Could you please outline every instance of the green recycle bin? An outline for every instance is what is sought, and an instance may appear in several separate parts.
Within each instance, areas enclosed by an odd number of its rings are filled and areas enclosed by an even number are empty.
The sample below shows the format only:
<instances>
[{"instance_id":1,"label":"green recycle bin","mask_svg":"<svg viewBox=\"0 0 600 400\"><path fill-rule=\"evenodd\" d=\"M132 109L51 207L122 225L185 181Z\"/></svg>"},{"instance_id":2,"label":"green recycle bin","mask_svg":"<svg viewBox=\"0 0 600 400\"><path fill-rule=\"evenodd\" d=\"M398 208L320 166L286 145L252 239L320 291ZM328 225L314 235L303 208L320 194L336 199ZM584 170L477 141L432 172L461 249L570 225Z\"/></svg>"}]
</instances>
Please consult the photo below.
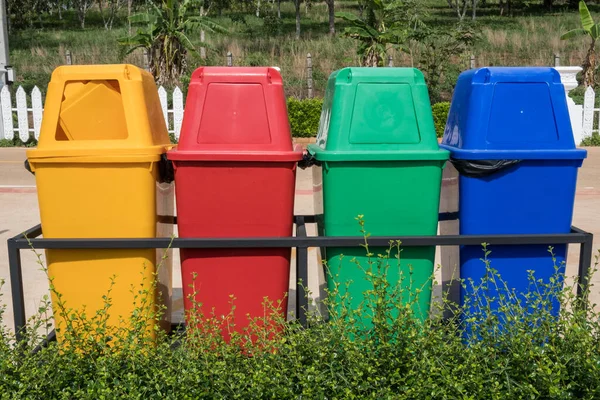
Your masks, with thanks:
<instances>
[{"instance_id":1,"label":"green recycle bin","mask_svg":"<svg viewBox=\"0 0 600 400\"><path fill-rule=\"evenodd\" d=\"M427 88L421 71L411 68L345 68L332 73L328 81L316 144L309 145L308 150L319 166L313 169L315 204L321 236L362 236L356 216L363 215L365 230L373 236L409 236L436 235L437 230L442 170L450 154L438 146ZM356 323L368 328L372 325L373 295L364 296L373 289L372 280L366 277L368 269L386 279L389 284L388 289L401 293L402 303L413 302L413 315L422 321L429 316L435 247L400 247L400 263L396 259L397 251L391 253L387 268L377 267L377 255L386 253L387 248L370 248L375 264L370 264L364 247L321 249L326 268L329 294L333 297L333 307L340 313L344 307L356 310L361 306L363 313Z\"/></svg>"}]
</instances>

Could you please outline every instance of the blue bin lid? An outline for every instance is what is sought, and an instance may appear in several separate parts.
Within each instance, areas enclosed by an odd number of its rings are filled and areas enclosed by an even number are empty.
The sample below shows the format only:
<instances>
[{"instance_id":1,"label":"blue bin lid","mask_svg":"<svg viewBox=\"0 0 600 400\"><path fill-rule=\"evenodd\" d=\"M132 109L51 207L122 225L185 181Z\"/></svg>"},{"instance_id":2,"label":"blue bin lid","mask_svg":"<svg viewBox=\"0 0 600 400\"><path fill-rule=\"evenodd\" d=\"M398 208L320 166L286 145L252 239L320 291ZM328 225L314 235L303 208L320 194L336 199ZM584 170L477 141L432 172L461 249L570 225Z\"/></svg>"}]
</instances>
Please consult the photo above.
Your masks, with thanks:
<instances>
[{"instance_id":1,"label":"blue bin lid","mask_svg":"<svg viewBox=\"0 0 600 400\"><path fill-rule=\"evenodd\" d=\"M564 89L559 74L554 68L544 67L485 67L464 72L460 75L455 88L441 147L450 150L452 158L469 160L500 159L584 159L588 153L582 149L576 149Z\"/></svg>"}]
</instances>

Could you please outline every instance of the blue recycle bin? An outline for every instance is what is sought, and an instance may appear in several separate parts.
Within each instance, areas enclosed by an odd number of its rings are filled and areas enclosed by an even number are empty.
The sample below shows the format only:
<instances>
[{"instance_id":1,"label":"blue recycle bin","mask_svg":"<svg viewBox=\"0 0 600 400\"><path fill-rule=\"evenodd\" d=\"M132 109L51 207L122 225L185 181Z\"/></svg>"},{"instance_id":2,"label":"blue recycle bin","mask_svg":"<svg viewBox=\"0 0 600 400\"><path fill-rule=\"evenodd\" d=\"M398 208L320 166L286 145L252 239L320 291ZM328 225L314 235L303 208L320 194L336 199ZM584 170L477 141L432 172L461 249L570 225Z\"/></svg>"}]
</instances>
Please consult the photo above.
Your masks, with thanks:
<instances>
[{"instance_id":1,"label":"blue recycle bin","mask_svg":"<svg viewBox=\"0 0 600 400\"><path fill-rule=\"evenodd\" d=\"M441 147L450 151L452 165L458 172L459 234L531 234L570 233L578 170L587 154L586 150L576 149L567 107L565 92L557 71L552 68L524 68L491 67L471 70L461 74L456 85ZM567 245L554 245L555 264L547 245L506 245L489 247L490 267L497 271L508 288L514 291L523 306L523 294L533 289L528 270L533 270L535 278L548 283L558 265L558 272L564 273L567 250ZM484 254L481 246L462 246L459 250L460 277L477 285L481 283L487 269L482 259ZM472 295L474 286L468 283L460 289L460 303L464 306L466 297ZM490 285L484 290L488 296L498 299L498 295L506 292ZM557 315L560 308L556 297L551 297L552 314ZM489 304L492 311L497 310L500 303L496 300ZM472 303L468 306L471 312L476 312L479 307Z\"/></svg>"}]
</instances>

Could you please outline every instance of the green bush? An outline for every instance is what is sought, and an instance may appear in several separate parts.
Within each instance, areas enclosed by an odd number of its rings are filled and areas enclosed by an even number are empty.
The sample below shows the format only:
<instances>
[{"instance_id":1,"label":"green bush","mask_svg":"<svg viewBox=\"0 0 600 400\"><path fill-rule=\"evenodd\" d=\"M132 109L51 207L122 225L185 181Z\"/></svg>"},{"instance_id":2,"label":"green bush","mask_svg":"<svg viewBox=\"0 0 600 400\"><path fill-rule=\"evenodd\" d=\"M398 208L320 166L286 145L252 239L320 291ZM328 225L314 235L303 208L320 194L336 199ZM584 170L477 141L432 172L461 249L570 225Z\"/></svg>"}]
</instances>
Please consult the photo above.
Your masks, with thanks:
<instances>
[{"instance_id":1,"label":"green bush","mask_svg":"<svg viewBox=\"0 0 600 400\"><path fill-rule=\"evenodd\" d=\"M583 139L580 145L588 147L593 146L600 146L600 134L597 132L593 132L591 136Z\"/></svg>"},{"instance_id":2,"label":"green bush","mask_svg":"<svg viewBox=\"0 0 600 400\"><path fill-rule=\"evenodd\" d=\"M30 138L27 142L23 142L19 137L20 136L14 135L16 136L12 139L0 139L0 148L5 147L33 147L37 146L37 140L34 139L36 138Z\"/></svg>"},{"instance_id":3,"label":"green bush","mask_svg":"<svg viewBox=\"0 0 600 400\"><path fill-rule=\"evenodd\" d=\"M398 268L400 243L393 243L386 254L373 257L363 269L372 286L365 293L365 306L338 312L327 300L324 305L331 310L327 320L316 311L309 314L309 329L302 328L295 322L275 321L282 331L265 333L261 326L273 326L260 318L243 334L233 335L229 344L213 333L222 327L222 317L201 315L190 320L187 334L161 335L153 342L143 339L144 319L159 317L135 310L130 328L123 328L118 332L106 330L105 316L110 310L110 295L103 297L106 305L93 323L76 314L69 318L72 327L66 327L64 344L51 343L37 352L32 351L41 338L37 333L48 329L49 301L41 303L37 317L30 320L26 340L18 344L1 323L4 308L0 306L0 399L130 399L473 399L596 399L600 397L600 314L584 309L569 287L563 289L560 274L545 284L530 277L535 288L527 298L528 307L515 300L513 293L502 293L493 299L487 297L490 287L503 287L503 281L490 266L489 251L485 246L481 265L488 270L488 278L477 285L477 295L466 300L482 307L479 311L466 314L465 320L480 326L473 332L478 339L463 339L463 320L458 318L442 319L440 309L422 323L412 315L411 304L401 302L403 284L391 285L385 278L388 268ZM562 305L560 318L553 317L548 310L553 296L558 296ZM354 322L363 315L371 316L372 327L365 328ZM498 302L497 313L489 313L488 301ZM347 295L339 296L334 289L330 297L348 301ZM498 329L499 320L508 322L503 329Z\"/></svg>"},{"instance_id":4,"label":"green bush","mask_svg":"<svg viewBox=\"0 0 600 400\"><path fill-rule=\"evenodd\" d=\"M442 137L444 133L446 123L450 107L450 102L440 102L432 105L432 110L434 121L435 129L437 137Z\"/></svg>"},{"instance_id":5,"label":"green bush","mask_svg":"<svg viewBox=\"0 0 600 400\"><path fill-rule=\"evenodd\" d=\"M323 100L319 98L299 100L295 98L289 98L287 102L288 113L292 134L295 137L316 137L318 129Z\"/></svg>"}]
</instances>

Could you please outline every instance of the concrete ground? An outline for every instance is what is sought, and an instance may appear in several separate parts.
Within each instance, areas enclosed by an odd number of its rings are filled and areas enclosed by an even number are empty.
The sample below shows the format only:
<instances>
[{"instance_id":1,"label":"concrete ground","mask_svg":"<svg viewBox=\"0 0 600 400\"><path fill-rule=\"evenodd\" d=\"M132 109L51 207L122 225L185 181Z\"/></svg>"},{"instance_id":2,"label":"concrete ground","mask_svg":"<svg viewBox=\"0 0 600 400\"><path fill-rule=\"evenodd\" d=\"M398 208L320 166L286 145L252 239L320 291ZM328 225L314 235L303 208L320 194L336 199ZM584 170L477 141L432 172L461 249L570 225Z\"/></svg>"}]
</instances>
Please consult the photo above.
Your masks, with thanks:
<instances>
[{"instance_id":1,"label":"concrete ground","mask_svg":"<svg viewBox=\"0 0 600 400\"><path fill-rule=\"evenodd\" d=\"M13 319L6 240L39 223L39 212L34 177L24 169L25 149L17 148L0 149L0 281L4 280L5 284L0 290L0 304L7 306L3 321L10 329L13 325ZM600 248L600 148L588 148L588 157L580 171L579 175L573 224L595 234L594 249ZM22 260L26 310L29 317L37 310L43 295L48 293L48 282L34 251L22 251ZM310 170L298 170L297 179L295 213L300 214L310 214L314 213L313 204L312 175ZM309 253L310 267L309 289L316 297L322 292L324 282L322 269L319 262L317 249L311 249ZM173 259L173 296L174 318L177 321L182 319L181 279L178 267L179 263L178 252L174 250ZM576 275L579 256L579 247L571 244L569 251L567 273L570 277ZM600 304L600 273L591 280L597 285L592 290L592 301ZM290 291L290 309L294 306L295 291ZM308 235L315 235L314 226L308 226ZM290 283L295 281L293 264ZM440 293L439 285L433 293Z\"/></svg>"}]
</instances>

